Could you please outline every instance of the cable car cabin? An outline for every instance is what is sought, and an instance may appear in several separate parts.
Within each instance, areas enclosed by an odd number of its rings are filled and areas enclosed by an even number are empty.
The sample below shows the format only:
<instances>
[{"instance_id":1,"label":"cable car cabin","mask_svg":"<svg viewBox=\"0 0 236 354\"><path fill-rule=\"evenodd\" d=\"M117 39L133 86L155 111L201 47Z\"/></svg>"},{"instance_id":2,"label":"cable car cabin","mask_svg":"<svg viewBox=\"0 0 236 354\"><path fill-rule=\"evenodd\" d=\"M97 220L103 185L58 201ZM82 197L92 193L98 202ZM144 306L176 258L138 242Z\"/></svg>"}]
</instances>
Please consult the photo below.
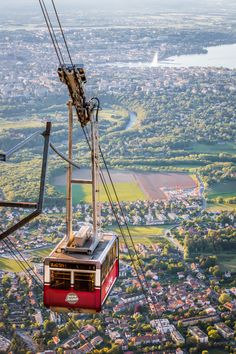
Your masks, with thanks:
<instances>
[{"instance_id":1,"label":"cable car cabin","mask_svg":"<svg viewBox=\"0 0 236 354\"><path fill-rule=\"evenodd\" d=\"M80 312L95 313L101 311L102 307L106 300L119 274L119 246L118 237L113 234L106 233L94 251L91 255L63 251L63 246L67 243L66 236L44 261L44 302L45 306L56 312L72 311Z\"/></svg>"}]
</instances>

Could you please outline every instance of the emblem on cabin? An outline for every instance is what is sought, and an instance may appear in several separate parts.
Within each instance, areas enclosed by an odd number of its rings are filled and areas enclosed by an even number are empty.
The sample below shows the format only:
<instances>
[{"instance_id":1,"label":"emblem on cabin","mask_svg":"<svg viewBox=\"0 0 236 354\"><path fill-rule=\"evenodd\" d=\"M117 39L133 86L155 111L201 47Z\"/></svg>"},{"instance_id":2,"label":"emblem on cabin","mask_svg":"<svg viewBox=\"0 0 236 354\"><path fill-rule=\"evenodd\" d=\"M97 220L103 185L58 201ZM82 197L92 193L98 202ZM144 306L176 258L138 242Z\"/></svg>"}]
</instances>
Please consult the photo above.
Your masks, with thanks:
<instances>
[{"instance_id":1,"label":"emblem on cabin","mask_svg":"<svg viewBox=\"0 0 236 354\"><path fill-rule=\"evenodd\" d=\"M65 301L66 302L67 302L72 305L77 303L79 300L79 296L78 298L77 294L73 293L68 293L70 294L67 294Z\"/></svg>"}]
</instances>

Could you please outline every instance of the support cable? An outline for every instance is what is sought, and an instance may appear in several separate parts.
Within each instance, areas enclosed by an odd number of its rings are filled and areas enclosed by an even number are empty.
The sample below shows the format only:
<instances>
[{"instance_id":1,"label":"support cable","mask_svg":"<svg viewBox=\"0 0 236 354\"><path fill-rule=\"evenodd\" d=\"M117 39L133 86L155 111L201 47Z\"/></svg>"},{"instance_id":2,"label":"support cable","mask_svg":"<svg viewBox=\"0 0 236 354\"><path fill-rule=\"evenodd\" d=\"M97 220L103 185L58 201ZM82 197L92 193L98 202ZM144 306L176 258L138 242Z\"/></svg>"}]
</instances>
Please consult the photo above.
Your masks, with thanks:
<instances>
[{"instance_id":1,"label":"support cable","mask_svg":"<svg viewBox=\"0 0 236 354\"><path fill-rule=\"evenodd\" d=\"M39 283L42 288L42 282L41 280L35 272L32 267L28 261L24 256L16 247L13 242L9 239L9 237L8 236L7 241L8 245L10 243L12 249L14 249L17 254L18 252L18 254L22 259L21 263L22 262L26 263L26 264L30 270L33 274L33 275L30 276L38 283L39 286ZM32 274L30 272L28 273Z\"/></svg>"},{"instance_id":2,"label":"support cable","mask_svg":"<svg viewBox=\"0 0 236 354\"><path fill-rule=\"evenodd\" d=\"M120 210L126 227L128 232L128 235L131 241L140 269L142 273L147 290L150 296L150 299L156 312L156 308L154 302L152 298L150 289L138 254L131 234L129 228L125 214L121 205L112 179L106 162L100 146L99 145L99 149L110 181ZM114 208L113 203L103 172L100 171L100 175L103 182L104 189L106 190L107 196L110 195L108 198L112 208L114 214L117 219L118 225L122 232L122 236L125 242L126 242L125 236L122 229L116 212ZM67 51L69 58L73 67L73 62L70 53L64 33L61 24L55 4L53 0L51 0L57 19L61 32ZM145 297L149 304L149 299L144 288L137 270L136 264L135 266L135 270L139 279L140 279L140 283L144 293ZM100 102L98 98L94 97L91 99L97 101L96 120L98 120L98 112L100 108ZM85 137L91 150L88 137L83 127L82 127ZM133 258L130 257L133 264L135 264ZM130 249L127 247L128 251Z\"/></svg>"},{"instance_id":3,"label":"support cable","mask_svg":"<svg viewBox=\"0 0 236 354\"><path fill-rule=\"evenodd\" d=\"M25 258L22 253L21 253L10 239L11 238L7 237L4 239L0 241L3 242L10 252L15 259L18 264L25 273L25 275L27 271L28 275L37 283L38 281L41 285L42 287L42 282L29 263ZM29 269L31 270L37 279L37 281L33 276L29 271ZM25 264L30 268L28 269L25 265ZM22 260L19 258L20 256L22 259ZM18 252L18 256L17 254Z\"/></svg>"},{"instance_id":4,"label":"support cable","mask_svg":"<svg viewBox=\"0 0 236 354\"><path fill-rule=\"evenodd\" d=\"M30 275L28 274L28 270L20 259L19 259L10 246L10 244L9 246L6 239L2 241L5 245L8 250L8 252L12 255L13 259L15 259L16 262L25 274L26 276Z\"/></svg>"},{"instance_id":5,"label":"support cable","mask_svg":"<svg viewBox=\"0 0 236 354\"><path fill-rule=\"evenodd\" d=\"M150 301L147 295L140 276L139 273L137 266L136 266L134 257L132 255L128 244L123 230L120 224L119 218L117 213L115 209L114 202L112 201L112 197L107 184L105 178L104 174L102 170L100 170L100 177L110 205L113 213L115 217L117 223L122 237L124 241L126 248L127 248L129 257L136 273L139 282L143 293L147 302L147 304L150 304ZM89 139L87 133L84 128L82 128L84 132L86 140L90 148L90 146ZM138 258L138 256L136 253L136 257Z\"/></svg>"},{"instance_id":6,"label":"support cable","mask_svg":"<svg viewBox=\"0 0 236 354\"><path fill-rule=\"evenodd\" d=\"M39 0L39 3L45 20L52 42L53 45L60 65L62 65L62 63L64 63L63 57L57 40L56 37L48 12L46 6L44 2L44 0Z\"/></svg>"},{"instance_id":7,"label":"support cable","mask_svg":"<svg viewBox=\"0 0 236 354\"><path fill-rule=\"evenodd\" d=\"M72 67L74 66L70 52L68 46L64 33L64 31L63 31L60 19L55 5L54 0L51 0L54 10L59 26L61 32L66 48L68 54Z\"/></svg>"},{"instance_id":8,"label":"support cable","mask_svg":"<svg viewBox=\"0 0 236 354\"><path fill-rule=\"evenodd\" d=\"M63 154L51 143L50 142L50 146L53 151L60 157L65 161L71 165L78 169L80 169L80 166L75 163L71 160L69 159Z\"/></svg>"},{"instance_id":9,"label":"support cable","mask_svg":"<svg viewBox=\"0 0 236 354\"><path fill-rule=\"evenodd\" d=\"M107 185L104 174L102 170L100 170L100 176L111 207L116 220L123 239L127 248L131 261L134 267L136 273L144 295L148 304L150 305L150 301L151 299L151 305L152 304L157 315L156 307L152 298L151 294L151 290L146 278L144 270L142 265L137 251L131 234L129 228L126 218L125 214L119 200L112 178L105 159L99 144L99 148L102 158L103 162L113 189L117 202L119 208L127 230L128 231L128 235L131 241L133 248L141 273L143 277L146 289L146 291L144 287L139 274L138 269L132 256L130 252L128 244L126 240L126 237L120 224L118 216L116 211L114 207L114 203L112 200L111 194ZM82 128L88 145L91 150L88 135L88 131L85 130L85 128ZM98 119L99 101L98 101L96 119ZM148 295L151 296L149 301ZM148 296L146 293L147 290ZM92 98L95 99L97 98Z\"/></svg>"}]
</instances>

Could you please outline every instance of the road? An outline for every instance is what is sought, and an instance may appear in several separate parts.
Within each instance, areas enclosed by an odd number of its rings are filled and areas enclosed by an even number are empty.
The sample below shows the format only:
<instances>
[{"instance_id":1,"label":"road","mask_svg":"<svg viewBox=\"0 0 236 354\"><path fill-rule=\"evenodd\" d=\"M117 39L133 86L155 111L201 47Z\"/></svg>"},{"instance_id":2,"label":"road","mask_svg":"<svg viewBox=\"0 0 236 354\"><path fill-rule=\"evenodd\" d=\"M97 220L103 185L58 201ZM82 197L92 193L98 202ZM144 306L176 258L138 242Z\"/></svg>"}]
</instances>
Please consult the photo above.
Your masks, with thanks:
<instances>
[{"instance_id":1,"label":"road","mask_svg":"<svg viewBox=\"0 0 236 354\"><path fill-rule=\"evenodd\" d=\"M200 186L199 188L199 192L200 196L202 199L202 209L205 210L207 205L206 200L204 195L205 191L205 187L199 174L196 175Z\"/></svg>"},{"instance_id":2,"label":"road","mask_svg":"<svg viewBox=\"0 0 236 354\"><path fill-rule=\"evenodd\" d=\"M166 230L165 233L165 235L163 237L170 242L178 249L183 253L184 251L184 249L180 242L171 235L171 228L170 230ZM167 235L170 234L170 236Z\"/></svg>"}]
</instances>

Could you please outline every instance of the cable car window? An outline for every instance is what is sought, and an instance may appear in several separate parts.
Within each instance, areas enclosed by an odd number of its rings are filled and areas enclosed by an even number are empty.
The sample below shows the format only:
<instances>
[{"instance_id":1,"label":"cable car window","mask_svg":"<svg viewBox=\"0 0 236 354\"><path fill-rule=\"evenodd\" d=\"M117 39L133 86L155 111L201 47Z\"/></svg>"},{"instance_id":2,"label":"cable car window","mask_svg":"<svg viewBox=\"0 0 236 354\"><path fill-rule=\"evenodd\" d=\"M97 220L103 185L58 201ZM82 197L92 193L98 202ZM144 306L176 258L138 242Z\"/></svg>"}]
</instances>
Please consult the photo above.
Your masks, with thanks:
<instances>
[{"instance_id":1,"label":"cable car window","mask_svg":"<svg viewBox=\"0 0 236 354\"><path fill-rule=\"evenodd\" d=\"M50 275L50 286L51 288L60 289L69 290L71 285L71 272L68 272L51 270Z\"/></svg>"},{"instance_id":2,"label":"cable car window","mask_svg":"<svg viewBox=\"0 0 236 354\"><path fill-rule=\"evenodd\" d=\"M114 262L117 257L117 248L116 243L115 243L110 250L105 259L105 260L102 265L102 281L104 280L110 269L114 263Z\"/></svg>"},{"instance_id":3,"label":"cable car window","mask_svg":"<svg viewBox=\"0 0 236 354\"><path fill-rule=\"evenodd\" d=\"M74 275L74 289L78 291L84 291L93 292L95 289L95 274L93 273L83 273L75 272Z\"/></svg>"}]
</instances>

